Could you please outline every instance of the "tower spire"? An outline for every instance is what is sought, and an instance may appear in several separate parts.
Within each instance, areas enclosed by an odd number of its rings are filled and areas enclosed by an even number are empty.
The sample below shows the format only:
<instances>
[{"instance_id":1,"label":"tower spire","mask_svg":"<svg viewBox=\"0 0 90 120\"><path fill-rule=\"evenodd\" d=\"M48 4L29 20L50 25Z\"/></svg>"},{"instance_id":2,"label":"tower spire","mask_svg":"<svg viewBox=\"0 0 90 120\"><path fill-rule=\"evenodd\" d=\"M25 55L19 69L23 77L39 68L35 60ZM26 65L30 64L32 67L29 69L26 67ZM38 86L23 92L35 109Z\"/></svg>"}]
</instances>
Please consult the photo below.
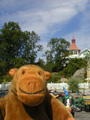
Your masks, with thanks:
<instances>
[{"instance_id":1,"label":"tower spire","mask_svg":"<svg viewBox=\"0 0 90 120\"><path fill-rule=\"evenodd\" d=\"M69 49L70 50L79 50L77 46L76 45L74 36L73 35L72 42L72 43Z\"/></svg>"}]
</instances>

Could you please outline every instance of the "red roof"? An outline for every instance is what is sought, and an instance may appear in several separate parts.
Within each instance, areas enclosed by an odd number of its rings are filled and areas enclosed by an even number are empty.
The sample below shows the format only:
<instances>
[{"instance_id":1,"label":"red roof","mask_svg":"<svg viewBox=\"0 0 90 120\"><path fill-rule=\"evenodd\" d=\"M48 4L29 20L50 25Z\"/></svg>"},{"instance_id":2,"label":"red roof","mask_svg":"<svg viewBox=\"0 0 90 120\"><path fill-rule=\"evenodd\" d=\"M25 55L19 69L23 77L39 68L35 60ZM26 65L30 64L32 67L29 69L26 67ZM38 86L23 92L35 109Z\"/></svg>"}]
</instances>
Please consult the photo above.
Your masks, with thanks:
<instances>
[{"instance_id":1,"label":"red roof","mask_svg":"<svg viewBox=\"0 0 90 120\"><path fill-rule=\"evenodd\" d=\"M72 42L72 43L69 49L70 50L79 50L77 46L76 45L74 36L73 35Z\"/></svg>"}]
</instances>

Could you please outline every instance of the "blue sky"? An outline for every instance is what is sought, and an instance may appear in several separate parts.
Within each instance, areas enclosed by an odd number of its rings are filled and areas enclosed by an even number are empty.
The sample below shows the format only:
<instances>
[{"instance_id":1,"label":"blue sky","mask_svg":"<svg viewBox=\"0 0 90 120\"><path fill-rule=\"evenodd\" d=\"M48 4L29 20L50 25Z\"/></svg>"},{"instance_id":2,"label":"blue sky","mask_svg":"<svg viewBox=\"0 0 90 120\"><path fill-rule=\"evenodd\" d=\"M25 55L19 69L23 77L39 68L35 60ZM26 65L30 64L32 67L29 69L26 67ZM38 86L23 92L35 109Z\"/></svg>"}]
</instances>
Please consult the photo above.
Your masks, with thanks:
<instances>
[{"instance_id":1,"label":"blue sky","mask_svg":"<svg viewBox=\"0 0 90 120\"><path fill-rule=\"evenodd\" d=\"M27 30L28 31L34 31L41 37L41 41L40 42L44 47L44 49L42 53L38 53L40 57L46 49L47 51L47 44L49 40L53 37L58 38L64 38L71 43L71 40L73 36L73 34L76 40L77 47L82 50L86 48L90 49L90 0L0 0L0 29L1 29L5 22L14 21L14 22L18 22L20 26L23 31Z\"/></svg>"}]
</instances>

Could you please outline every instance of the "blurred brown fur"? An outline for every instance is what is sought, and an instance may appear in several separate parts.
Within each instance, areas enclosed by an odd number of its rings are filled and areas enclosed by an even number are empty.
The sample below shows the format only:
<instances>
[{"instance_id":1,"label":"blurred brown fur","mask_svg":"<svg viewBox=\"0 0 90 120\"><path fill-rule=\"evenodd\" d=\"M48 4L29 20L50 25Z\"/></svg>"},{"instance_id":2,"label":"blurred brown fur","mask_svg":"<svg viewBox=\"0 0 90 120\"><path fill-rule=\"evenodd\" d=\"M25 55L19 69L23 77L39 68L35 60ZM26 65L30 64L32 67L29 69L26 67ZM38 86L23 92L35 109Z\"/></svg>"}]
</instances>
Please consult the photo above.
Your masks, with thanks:
<instances>
[{"instance_id":1,"label":"blurred brown fur","mask_svg":"<svg viewBox=\"0 0 90 120\"><path fill-rule=\"evenodd\" d=\"M51 75L50 74L49 72L44 71L39 67L35 65L25 65L18 69L11 69L9 72L10 76L13 77L9 91L7 95L0 99L0 120L74 120L71 114L63 104L58 100L49 94L47 87L47 80L49 80Z\"/></svg>"}]
</instances>

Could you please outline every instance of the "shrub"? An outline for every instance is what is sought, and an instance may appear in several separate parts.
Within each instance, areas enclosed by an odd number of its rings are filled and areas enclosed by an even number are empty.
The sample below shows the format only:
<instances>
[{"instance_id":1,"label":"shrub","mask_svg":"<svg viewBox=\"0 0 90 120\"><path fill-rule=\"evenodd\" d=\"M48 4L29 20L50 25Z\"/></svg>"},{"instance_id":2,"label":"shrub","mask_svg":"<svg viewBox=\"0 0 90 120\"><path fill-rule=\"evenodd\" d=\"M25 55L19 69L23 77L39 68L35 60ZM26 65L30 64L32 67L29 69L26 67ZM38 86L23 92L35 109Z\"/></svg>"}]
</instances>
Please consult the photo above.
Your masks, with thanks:
<instances>
[{"instance_id":1,"label":"shrub","mask_svg":"<svg viewBox=\"0 0 90 120\"><path fill-rule=\"evenodd\" d=\"M68 89L72 91L72 93L77 92L79 92L79 85L77 84L79 84L81 80L75 77L70 77L68 80L67 85L68 83L69 87Z\"/></svg>"}]
</instances>

